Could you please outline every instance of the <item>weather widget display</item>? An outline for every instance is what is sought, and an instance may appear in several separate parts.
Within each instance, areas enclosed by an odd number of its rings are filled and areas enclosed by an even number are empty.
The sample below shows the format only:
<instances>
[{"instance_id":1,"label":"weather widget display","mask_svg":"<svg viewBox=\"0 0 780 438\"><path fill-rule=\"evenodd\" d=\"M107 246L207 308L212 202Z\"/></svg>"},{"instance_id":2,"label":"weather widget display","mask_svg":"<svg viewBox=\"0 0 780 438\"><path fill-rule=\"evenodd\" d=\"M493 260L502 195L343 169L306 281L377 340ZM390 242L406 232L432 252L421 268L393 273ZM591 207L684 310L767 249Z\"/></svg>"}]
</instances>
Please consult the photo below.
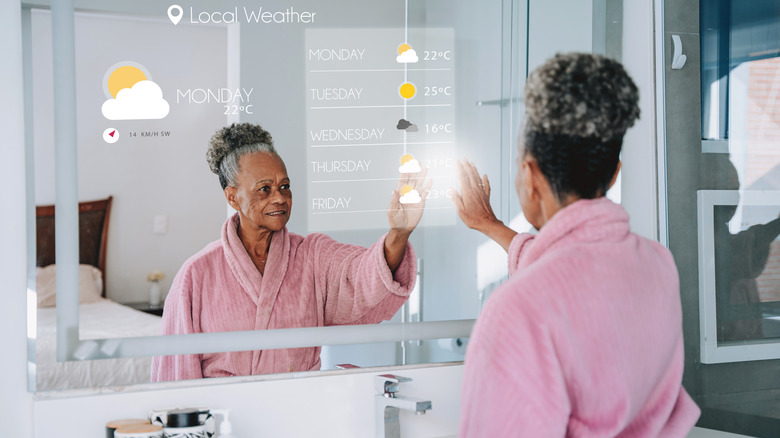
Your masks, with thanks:
<instances>
[{"instance_id":1,"label":"weather widget display","mask_svg":"<svg viewBox=\"0 0 780 438\"><path fill-rule=\"evenodd\" d=\"M308 191L309 230L314 231L379 228L387 227L387 209L400 175L417 173L427 166L434 185L427 197L422 225L454 224L455 216L447 188L456 185L453 172L456 156L454 148L454 35L452 29L442 28L382 29L306 29L306 64ZM400 188L401 204L420 204L424 195L408 184Z\"/></svg>"}]
</instances>

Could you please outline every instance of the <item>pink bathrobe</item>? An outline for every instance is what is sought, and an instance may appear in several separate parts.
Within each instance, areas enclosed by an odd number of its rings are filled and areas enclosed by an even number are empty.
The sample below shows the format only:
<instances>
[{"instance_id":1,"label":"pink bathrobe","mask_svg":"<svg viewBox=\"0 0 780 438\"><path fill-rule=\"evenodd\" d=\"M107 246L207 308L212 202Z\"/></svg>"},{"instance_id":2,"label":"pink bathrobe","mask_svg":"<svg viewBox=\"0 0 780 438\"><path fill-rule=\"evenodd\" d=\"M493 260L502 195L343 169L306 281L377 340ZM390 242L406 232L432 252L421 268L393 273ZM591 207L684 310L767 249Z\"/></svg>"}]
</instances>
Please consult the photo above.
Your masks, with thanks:
<instances>
[{"instance_id":1,"label":"pink bathrobe","mask_svg":"<svg viewBox=\"0 0 780 438\"><path fill-rule=\"evenodd\" d=\"M341 244L322 234L312 234L305 237L288 232L286 228L273 234L264 276L255 267L237 234L238 215L234 215L223 226L221 240L212 243L188 260L178 272L166 301L162 324L162 334L217 332L374 323L390 319L408 298L416 279L416 260L411 244L407 246L404 257L394 276L389 269L384 254L384 236L370 248ZM320 347L153 357L151 381L162 381L314 370L320 369Z\"/></svg>"},{"instance_id":2,"label":"pink bathrobe","mask_svg":"<svg viewBox=\"0 0 780 438\"><path fill-rule=\"evenodd\" d=\"M460 436L464 437L686 437L701 412L681 385L684 363L680 296L677 271L670 252L657 243L631 233L626 210L605 198L578 201L555 214L536 236L521 234L515 237L509 248L510 279L491 295L477 322L466 354Z\"/></svg>"}]
</instances>

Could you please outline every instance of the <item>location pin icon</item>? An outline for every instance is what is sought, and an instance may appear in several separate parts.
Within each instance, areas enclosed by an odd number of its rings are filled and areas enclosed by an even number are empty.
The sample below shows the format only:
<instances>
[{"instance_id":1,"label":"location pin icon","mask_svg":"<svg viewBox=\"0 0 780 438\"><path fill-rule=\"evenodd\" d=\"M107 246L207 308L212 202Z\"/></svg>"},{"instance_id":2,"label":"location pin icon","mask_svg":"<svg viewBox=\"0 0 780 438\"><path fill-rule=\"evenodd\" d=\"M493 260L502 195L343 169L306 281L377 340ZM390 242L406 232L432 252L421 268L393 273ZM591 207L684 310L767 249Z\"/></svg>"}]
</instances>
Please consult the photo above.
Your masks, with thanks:
<instances>
[{"instance_id":1,"label":"location pin icon","mask_svg":"<svg viewBox=\"0 0 780 438\"><path fill-rule=\"evenodd\" d=\"M175 26L176 26L181 19L183 15L183 9L178 5L173 4L167 10L169 18Z\"/></svg>"}]
</instances>

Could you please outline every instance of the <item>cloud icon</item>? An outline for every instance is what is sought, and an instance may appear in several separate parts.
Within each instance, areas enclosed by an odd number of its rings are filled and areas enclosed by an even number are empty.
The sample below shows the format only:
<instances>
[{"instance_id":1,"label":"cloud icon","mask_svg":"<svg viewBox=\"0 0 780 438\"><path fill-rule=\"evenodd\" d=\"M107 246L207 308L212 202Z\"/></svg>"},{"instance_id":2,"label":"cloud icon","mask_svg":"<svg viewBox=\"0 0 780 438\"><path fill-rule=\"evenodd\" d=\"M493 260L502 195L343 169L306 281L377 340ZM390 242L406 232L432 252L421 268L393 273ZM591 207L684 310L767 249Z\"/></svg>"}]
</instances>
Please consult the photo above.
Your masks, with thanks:
<instances>
[{"instance_id":1,"label":"cloud icon","mask_svg":"<svg viewBox=\"0 0 780 438\"><path fill-rule=\"evenodd\" d=\"M419 130L418 126L414 124L412 124L405 130L408 132L418 132Z\"/></svg>"},{"instance_id":2,"label":"cloud icon","mask_svg":"<svg viewBox=\"0 0 780 438\"><path fill-rule=\"evenodd\" d=\"M404 119L400 119L396 127L399 130L404 130L413 124L410 123L410 122Z\"/></svg>"},{"instance_id":3,"label":"cloud icon","mask_svg":"<svg viewBox=\"0 0 780 438\"><path fill-rule=\"evenodd\" d=\"M406 161L403 165L399 167L399 173L420 173L422 169L420 164L418 160L414 159L409 159L411 160Z\"/></svg>"},{"instance_id":4,"label":"cloud icon","mask_svg":"<svg viewBox=\"0 0 780 438\"><path fill-rule=\"evenodd\" d=\"M420 195L416 190L412 189L405 193L400 199L400 204L416 204L422 202Z\"/></svg>"},{"instance_id":5,"label":"cloud icon","mask_svg":"<svg viewBox=\"0 0 780 438\"><path fill-rule=\"evenodd\" d=\"M414 49L410 49L405 51L396 57L396 61L399 63L416 63L419 59Z\"/></svg>"},{"instance_id":6,"label":"cloud icon","mask_svg":"<svg viewBox=\"0 0 780 438\"><path fill-rule=\"evenodd\" d=\"M110 120L128 120L161 119L166 117L169 114L170 106L167 101L163 99L162 91L156 83L148 80L143 80L136 83L130 88L124 88L118 92L115 99L109 99L104 102L102 106L102 112L105 117Z\"/></svg>"}]
</instances>

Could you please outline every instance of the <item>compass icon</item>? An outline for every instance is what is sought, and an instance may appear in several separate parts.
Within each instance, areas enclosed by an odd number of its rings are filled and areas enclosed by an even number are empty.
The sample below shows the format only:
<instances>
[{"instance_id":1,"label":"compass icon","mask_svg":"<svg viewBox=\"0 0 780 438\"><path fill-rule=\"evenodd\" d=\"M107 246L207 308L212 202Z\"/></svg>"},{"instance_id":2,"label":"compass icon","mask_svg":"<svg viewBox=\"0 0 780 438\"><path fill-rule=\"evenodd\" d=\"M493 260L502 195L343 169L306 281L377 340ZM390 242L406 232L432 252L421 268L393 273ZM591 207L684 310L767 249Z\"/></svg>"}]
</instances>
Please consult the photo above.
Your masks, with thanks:
<instances>
[{"instance_id":1,"label":"compass icon","mask_svg":"<svg viewBox=\"0 0 780 438\"><path fill-rule=\"evenodd\" d=\"M117 142L119 138L119 131L114 128L107 128L103 133L103 138L106 143L113 144Z\"/></svg>"}]
</instances>

